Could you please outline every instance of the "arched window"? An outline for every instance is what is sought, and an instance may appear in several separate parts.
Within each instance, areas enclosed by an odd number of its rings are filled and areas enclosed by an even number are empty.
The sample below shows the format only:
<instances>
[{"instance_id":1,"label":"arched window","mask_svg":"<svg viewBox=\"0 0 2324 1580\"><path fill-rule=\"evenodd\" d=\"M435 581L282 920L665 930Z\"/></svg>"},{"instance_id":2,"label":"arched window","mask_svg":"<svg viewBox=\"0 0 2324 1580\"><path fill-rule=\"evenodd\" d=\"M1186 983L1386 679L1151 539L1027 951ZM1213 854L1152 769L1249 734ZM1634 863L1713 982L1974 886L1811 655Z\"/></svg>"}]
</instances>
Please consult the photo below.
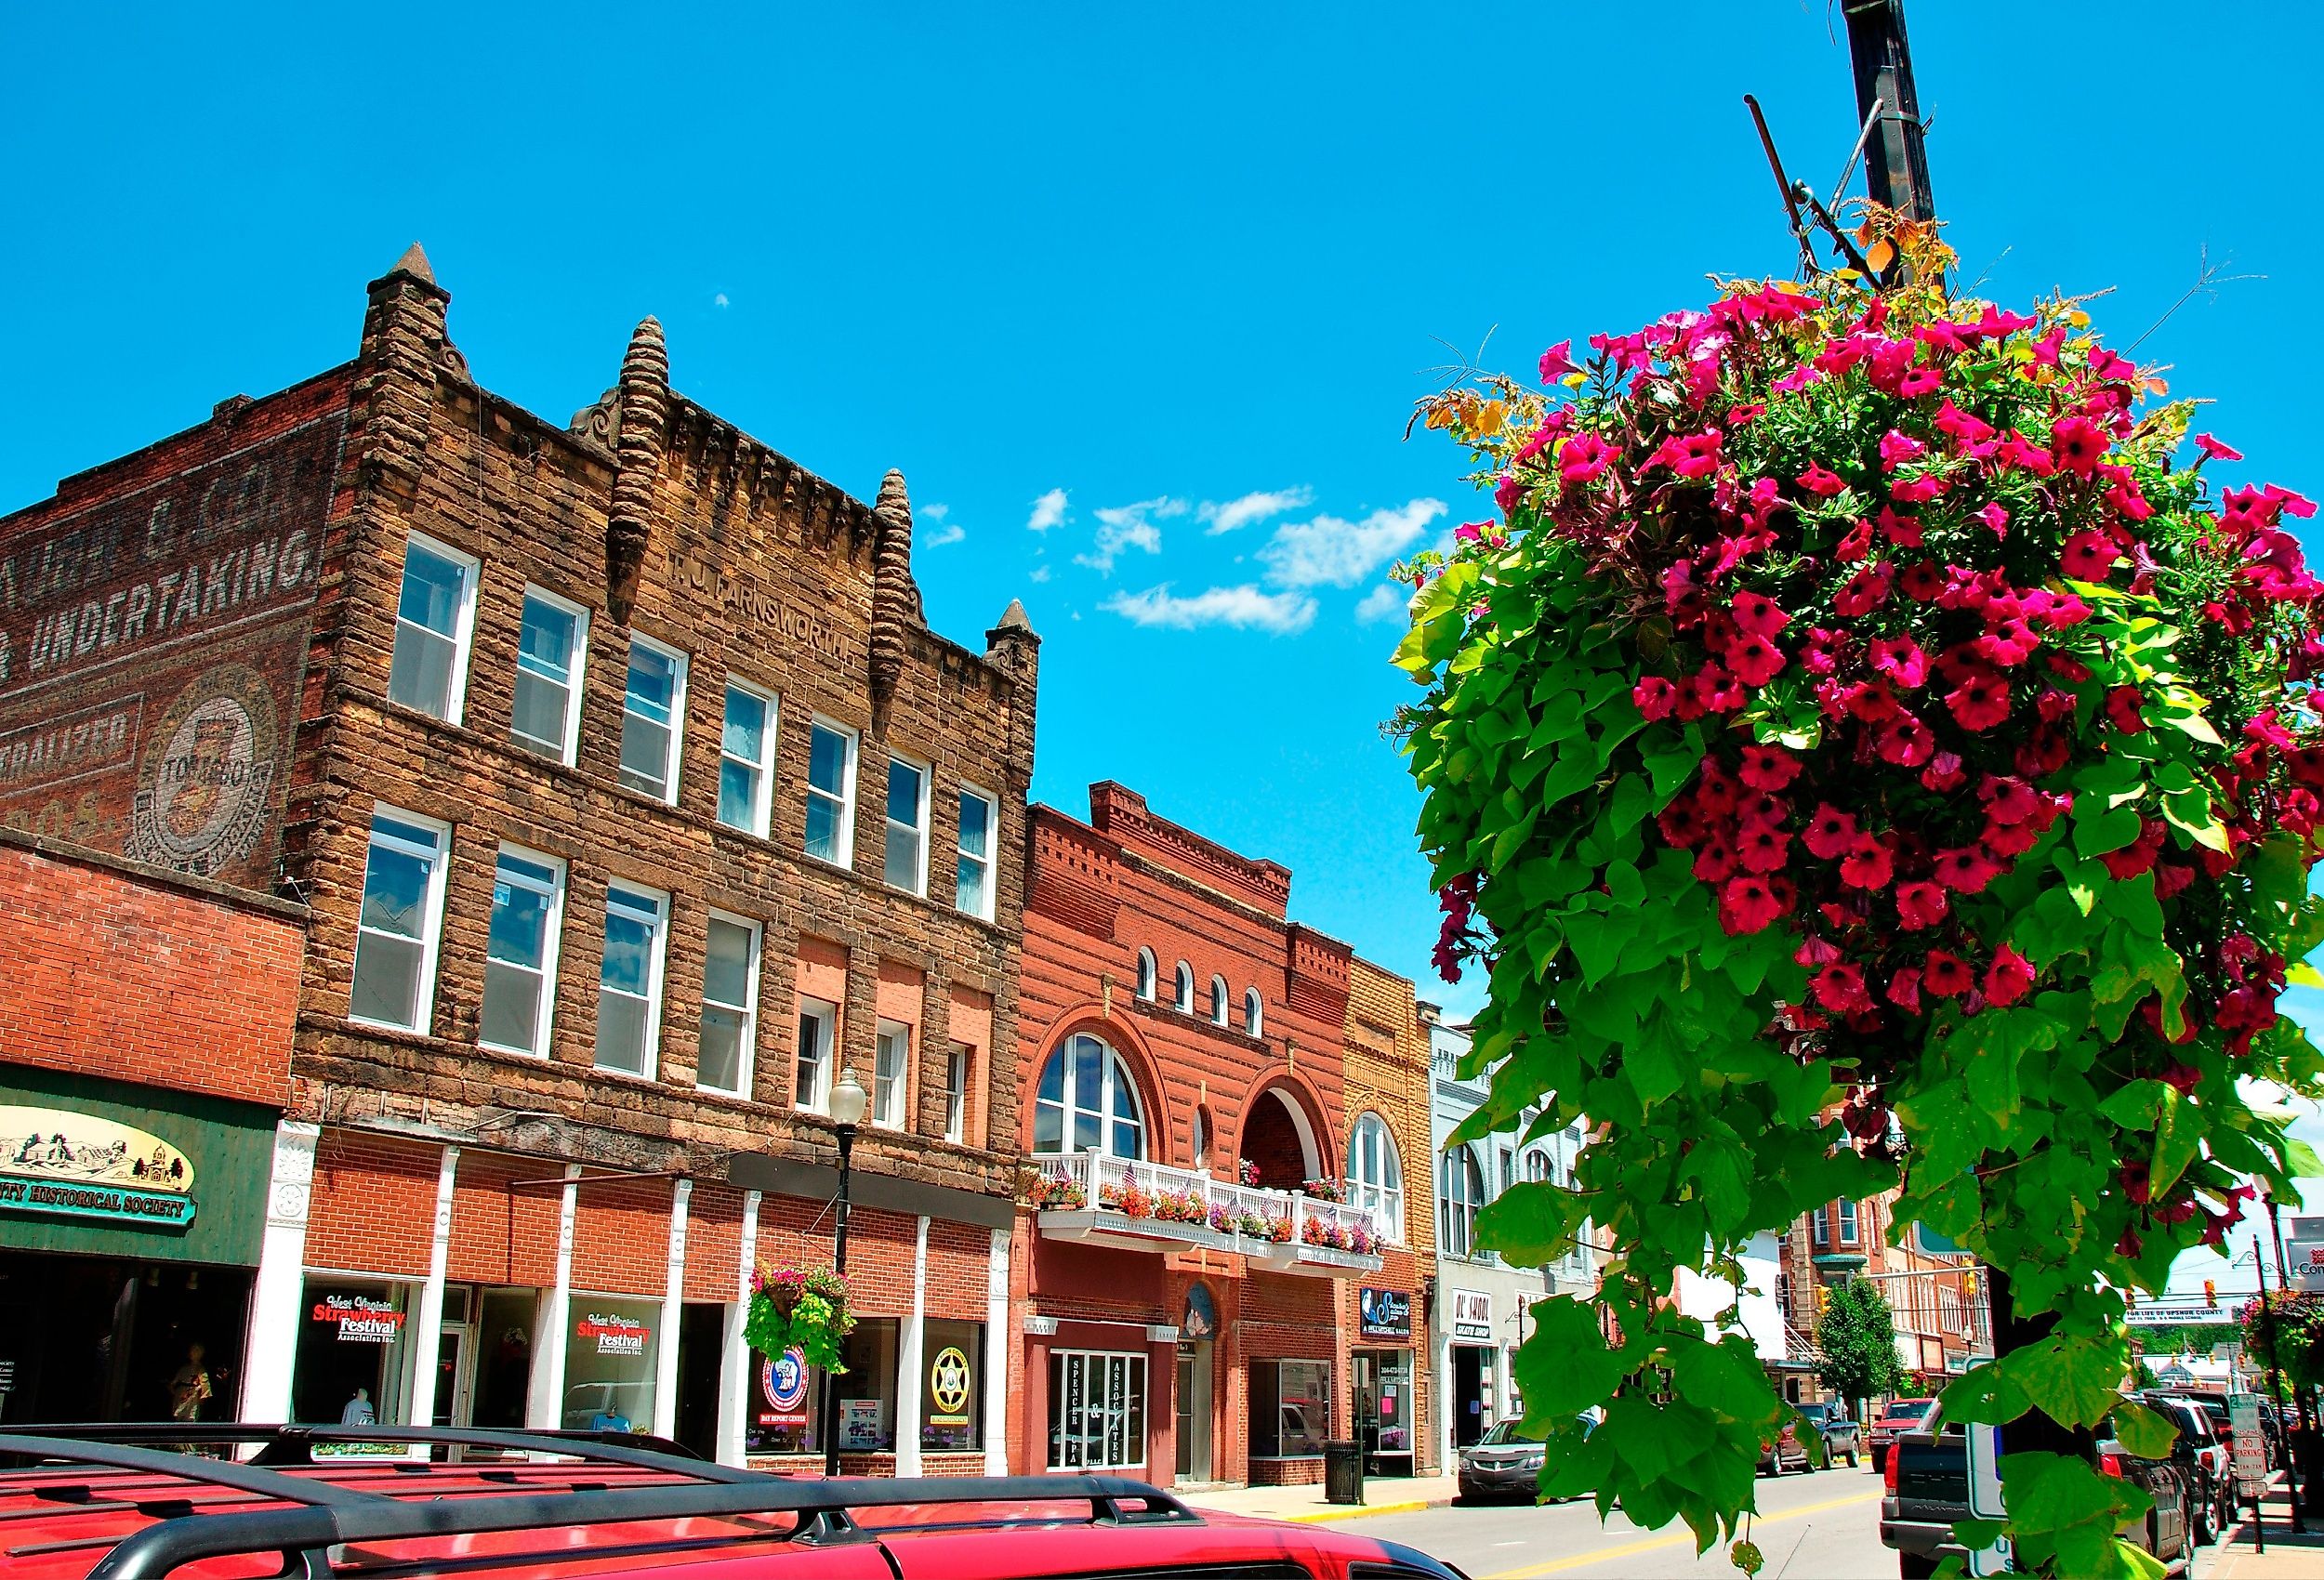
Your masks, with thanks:
<instances>
[{"instance_id":1,"label":"arched window","mask_svg":"<svg viewBox=\"0 0 2324 1580\"><path fill-rule=\"evenodd\" d=\"M1214 1024L1222 1028L1229 1024L1230 1009L1230 991L1223 977L1214 976L1210 982L1211 1004L1211 1019Z\"/></svg>"},{"instance_id":2,"label":"arched window","mask_svg":"<svg viewBox=\"0 0 2324 1580\"><path fill-rule=\"evenodd\" d=\"M1195 981L1192 968L1182 959L1177 965L1174 976L1174 1007L1179 1012L1192 1015L1195 1008Z\"/></svg>"},{"instance_id":3,"label":"arched window","mask_svg":"<svg viewBox=\"0 0 2324 1580\"><path fill-rule=\"evenodd\" d=\"M1375 1113L1367 1113L1361 1117L1350 1135L1346 1176L1351 1205L1374 1211L1387 1236L1400 1244L1404 1239L1404 1196L1400 1160L1393 1135L1385 1122Z\"/></svg>"},{"instance_id":4,"label":"arched window","mask_svg":"<svg viewBox=\"0 0 2324 1580\"><path fill-rule=\"evenodd\" d=\"M1194 1114L1192 1130L1193 1147L1192 1160L1194 1167L1200 1169L1208 1167L1210 1135L1210 1123L1207 1109L1198 1106Z\"/></svg>"},{"instance_id":5,"label":"arched window","mask_svg":"<svg viewBox=\"0 0 2324 1580\"><path fill-rule=\"evenodd\" d=\"M1537 1148L1528 1150L1525 1155L1525 1178L1530 1182L1551 1182L1554 1173L1550 1156L1547 1152Z\"/></svg>"},{"instance_id":6,"label":"arched window","mask_svg":"<svg viewBox=\"0 0 2324 1580\"><path fill-rule=\"evenodd\" d=\"M1464 1257L1473 1255L1475 1219L1486 1197L1485 1178L1472 1150L1461 1146L1444 1153L1444 1254Z\"/></svg>"},{"instance_id":7,"label":"arched window","mask_svg":"<svg viewBox=\"0 0 2324 1580\"><path fill-rule=\"evenodd\" d=\"M1156 994L1156 960L1151 949L1142 947L1138 956L1135 993L1139 1000L1153 1001Z\"/></svg>"},{"instance_id":8,"label":"arched window","mask_svg":"<svg viewBox=\"0 0 2324 1580\"><path fill-rule=\"evenodd\" d=\"M1244 996L1243 1018L1243 1031L1248 1037L1258 1038L1263 1036L1263 1005L1260 992L1255 986L1247 990Z\"/></svg>"},{"instance_id":9,"label":"arched window","mask_svg":"<svg viewBox=\"0 0 2324 1580\"><path fill-rule=\"evenodd\" d=\"M1118 1053L1095 1036L1077 1033L1054 1053L1044 1067L1037 1091L1035 1152L1054 1155L1095 1151L1117 1158L1142 1159L1144 1129L1134 1081Z\"/></svg>"}]
</instances>

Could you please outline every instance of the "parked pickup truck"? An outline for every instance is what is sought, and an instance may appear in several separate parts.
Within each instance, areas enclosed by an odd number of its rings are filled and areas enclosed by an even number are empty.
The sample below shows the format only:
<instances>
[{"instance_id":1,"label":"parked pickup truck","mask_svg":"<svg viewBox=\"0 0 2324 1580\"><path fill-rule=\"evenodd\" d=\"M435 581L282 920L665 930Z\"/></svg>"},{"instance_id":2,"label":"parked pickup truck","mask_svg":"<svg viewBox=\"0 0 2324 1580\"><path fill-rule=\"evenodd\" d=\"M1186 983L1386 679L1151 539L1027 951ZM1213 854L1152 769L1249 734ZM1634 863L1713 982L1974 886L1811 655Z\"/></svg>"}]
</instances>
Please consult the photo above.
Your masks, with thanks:
<instances>
[{"instance_id":1,"label":"parked pickup truck","mask_svg":"<svg viewBox=\"0 0 2324 1580\"><path fill-rule=\"evenodd\" d=\"M1882 1542L1897 1552L1901 1580L1926 1580L1948 1557L1967 1556L1952 1536L1951 1524L1968 1516L1967 1442L1960 1427L1946 1425L1933 1408L1919 1426L1895 1435L1887 1458L1881 1523ZM2170 1568L2183 1569L2190 1556L2187 1510L2192 1493L2182 1470L2168 1460L2148 1460L2131 1455L2101 1429L2101 1468L2144 1488L2155 1500L2152 1511L2121 1533Z\"/></svg>"}]
</instances>

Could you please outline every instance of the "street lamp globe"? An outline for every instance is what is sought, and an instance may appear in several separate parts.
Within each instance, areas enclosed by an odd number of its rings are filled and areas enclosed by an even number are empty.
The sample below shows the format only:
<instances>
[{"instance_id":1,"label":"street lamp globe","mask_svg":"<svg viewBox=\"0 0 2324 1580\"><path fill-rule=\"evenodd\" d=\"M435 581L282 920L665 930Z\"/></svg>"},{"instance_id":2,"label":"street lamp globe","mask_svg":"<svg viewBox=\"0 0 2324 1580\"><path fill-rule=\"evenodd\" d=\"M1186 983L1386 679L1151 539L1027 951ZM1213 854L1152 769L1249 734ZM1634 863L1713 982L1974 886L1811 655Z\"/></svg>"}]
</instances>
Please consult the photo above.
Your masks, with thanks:
<instances>
[{"instance_id":1,"label":"street lamp globe","mask_svg":"<svg viewBox=\"0 0 2324 1580\"><path fill-rule=\"evenodd\" d=\"M851 1067L843 1071L830 1096L830 1114L835 1123L842 1128L852 1128L861 1124L868 1103L868 1095L855 1076Z\"/></svg>"}]
</instances>

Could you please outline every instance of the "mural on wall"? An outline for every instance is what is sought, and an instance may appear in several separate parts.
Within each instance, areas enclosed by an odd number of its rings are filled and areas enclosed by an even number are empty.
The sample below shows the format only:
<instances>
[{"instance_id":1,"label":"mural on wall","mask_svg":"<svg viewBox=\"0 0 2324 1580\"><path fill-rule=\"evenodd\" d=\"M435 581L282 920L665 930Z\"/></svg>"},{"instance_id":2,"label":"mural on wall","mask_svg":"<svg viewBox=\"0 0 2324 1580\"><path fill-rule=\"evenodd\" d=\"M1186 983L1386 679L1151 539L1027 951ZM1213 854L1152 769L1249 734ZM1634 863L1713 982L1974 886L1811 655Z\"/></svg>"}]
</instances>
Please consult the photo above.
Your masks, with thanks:
<instances>
[{"instance_id":1,"label":"mural on wall","mask_svg":"<svg viewBox=\"0 0 2324 1580\"><path fill-rule=\"evenodd\" d=\"M41 507L0 526L0 824L256 889L273 887L286 756L297 717L325 517L343 429L335 413L78 507Z\"/></svg>"}]
</instances>

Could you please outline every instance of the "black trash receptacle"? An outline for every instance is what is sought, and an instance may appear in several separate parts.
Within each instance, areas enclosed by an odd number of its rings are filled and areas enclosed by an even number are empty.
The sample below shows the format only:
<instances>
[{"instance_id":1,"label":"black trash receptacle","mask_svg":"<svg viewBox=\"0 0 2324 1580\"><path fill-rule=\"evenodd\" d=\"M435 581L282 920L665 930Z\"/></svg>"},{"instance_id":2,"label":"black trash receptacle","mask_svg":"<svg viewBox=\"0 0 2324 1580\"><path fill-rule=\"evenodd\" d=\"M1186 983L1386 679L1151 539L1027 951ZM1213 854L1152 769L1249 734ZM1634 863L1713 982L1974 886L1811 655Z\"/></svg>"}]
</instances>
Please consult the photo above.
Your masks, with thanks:
<instances>
[{"instance_id":1,"label":"black trash receptacle","mask_svg":"<svg viewBox=\"0 0 2324 1580\"><path fill-rule=\"evenodd\" d=\"M1327 1441L1324 1445L1326 1502L1337 1505L1362 1505L1365 1501L1364 1480L1364 1458L1361 1444L1353 1441Z\"/></svg>"}]
</instances>

